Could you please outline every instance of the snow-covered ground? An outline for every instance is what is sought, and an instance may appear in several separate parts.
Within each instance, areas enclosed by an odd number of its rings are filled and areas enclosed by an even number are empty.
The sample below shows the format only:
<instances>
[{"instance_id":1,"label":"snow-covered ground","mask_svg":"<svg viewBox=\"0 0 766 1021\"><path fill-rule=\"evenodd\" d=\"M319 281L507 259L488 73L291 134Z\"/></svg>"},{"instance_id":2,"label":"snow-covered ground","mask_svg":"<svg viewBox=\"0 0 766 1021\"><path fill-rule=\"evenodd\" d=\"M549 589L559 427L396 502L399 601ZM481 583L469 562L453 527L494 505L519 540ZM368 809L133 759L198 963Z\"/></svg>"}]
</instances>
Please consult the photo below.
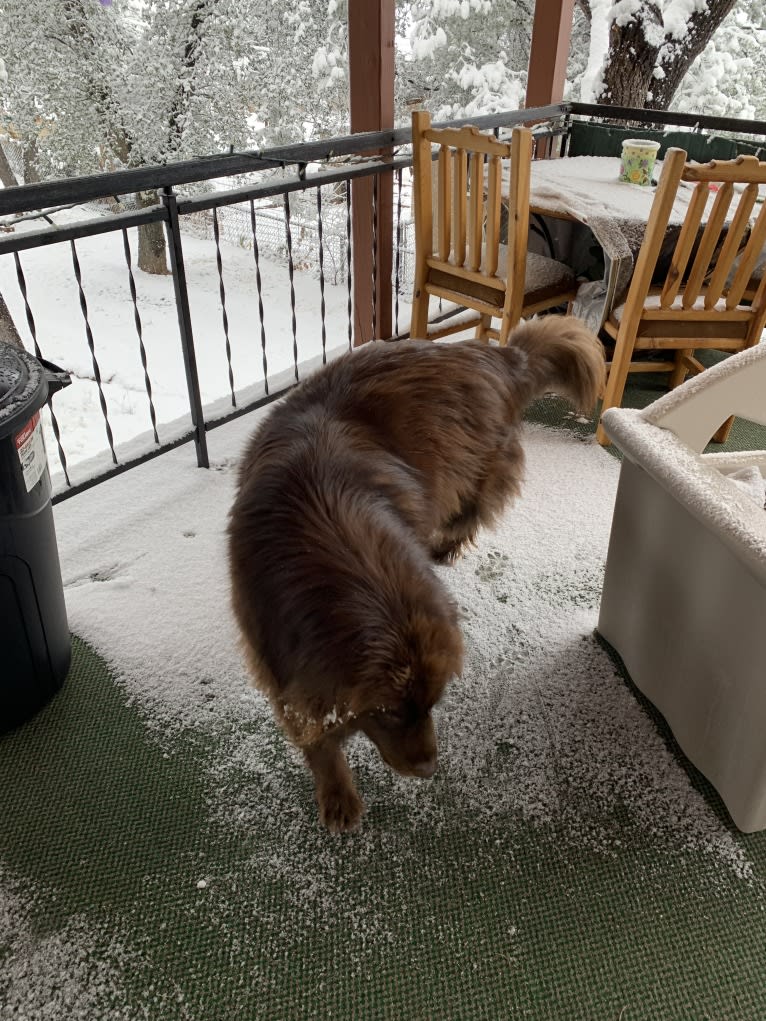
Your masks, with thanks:
<instances>
[{"instance_id":1,"label":"snow-covered ground","mask_svg":"<svg viewBox=\"0 0 766 1021\"><path fill-rule=\"evenodd\" d=\"M73 382L53 399L68 465L74 465L109 449L69 242L64 242L20 254L39 344L44 357L70 371ZM152 428L121 231L76 241L89 319L115 444L123 444ZM161 442L178 432L177 419L188 419L188 399L172 276L152 276L136 269L137 237L134 229L129 234L143 336ZM184 235L183 243L194 338L203 403L207 404L230 395L226 345L214 243ZM223 275L235 390L263 384L264 375L255 263L252 251L222 241ZM292 370L294 357L288 264L260 256L268 381ZM298 364L315 363L323 351L319 276L295 270ZM347 286L325 285L327 356L348 348ZM0 288L28 350L34 351L12 255L0 256ZM56 444L46 415L46 440L53 473L57 470ZM82 212L70 211L55 215L59 224L83 217Z\"/></svg>"}]
</instances>

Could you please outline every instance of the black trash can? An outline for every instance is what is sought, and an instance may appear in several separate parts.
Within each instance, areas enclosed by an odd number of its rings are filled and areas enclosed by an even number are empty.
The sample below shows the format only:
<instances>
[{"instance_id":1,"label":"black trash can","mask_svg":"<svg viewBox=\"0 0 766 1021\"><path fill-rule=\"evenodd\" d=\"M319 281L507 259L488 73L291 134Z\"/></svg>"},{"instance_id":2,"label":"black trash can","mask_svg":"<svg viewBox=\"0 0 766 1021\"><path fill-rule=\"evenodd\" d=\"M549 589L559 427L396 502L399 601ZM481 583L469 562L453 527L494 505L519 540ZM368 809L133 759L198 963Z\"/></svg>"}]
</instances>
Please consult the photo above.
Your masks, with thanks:
<instances>
[{"instance_id":1,"label":"black trash can","mask_svg":"<svg viewBox=\"0 0 766 1021\"><path fill-rule=\"evenodd\" d=\"M66 373L12 345L0 341L0 733L9 730L32 716L62 686L70 666L71 648L51 503L51 486L39 412L50 394L71 382Z\"/></svg>"}]
</instances>

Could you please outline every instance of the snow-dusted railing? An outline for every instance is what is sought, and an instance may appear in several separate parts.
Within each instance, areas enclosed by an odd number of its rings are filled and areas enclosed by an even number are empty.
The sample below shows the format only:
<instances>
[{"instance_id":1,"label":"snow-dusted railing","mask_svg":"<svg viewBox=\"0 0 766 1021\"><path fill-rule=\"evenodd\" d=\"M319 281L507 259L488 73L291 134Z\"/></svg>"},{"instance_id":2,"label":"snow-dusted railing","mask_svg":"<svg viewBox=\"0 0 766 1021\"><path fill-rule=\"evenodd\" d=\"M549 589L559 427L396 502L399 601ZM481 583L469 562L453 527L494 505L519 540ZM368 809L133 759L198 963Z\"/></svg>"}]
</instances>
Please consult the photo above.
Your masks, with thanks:
<instances>
[{"instance_id":1,"label":"snow-dusted railing","mask_svg":"<svg viewBox=\"0 0 766 1021\"><path fill-rule=\"evenodd\" d=\"M714 131L726 133L736 137L757 136L766 139L766 121L745 119L714 115L707 115L667 110L639 109L572 102L561 106L567 113L580 117L591 118L598 122L613 122L617 124L629 125L642 124L684 128L709 133Z\"/></svg>"},{"instance_id":2,"label":"snow-dusted railing","mask_svg":"<svg viewBox=\"0 0 766 1021\"><path fill-rule=\"evenodd\" d=\"M372 320L377 302L392 303L392 338L406 334L406 321L400 326L400 295L408 292L410 130L405 128L260 151L252 151L0 190L0 291L23 342L39 356L60 364L75 377L75 385L56 396L57 420L50 412L49 439L58 451L59 471L53 473L57 501L190 439L195 442L198 465L209 465L205 432L282 394L313 366L354 345L356 324L369 312L354 305L353 218L372 215L374 252L381 208L378 183L384 175L393 175L393 279L383 280L373 257ZM547 155L563 152L572 121L583 118L687 127L766 137L766 123L563 104L470 119L480 129L501 131L519 123L533 124L538 138L548 138ZM171 271L164 279L137 271L136 233L153 229L166 239ZM371 177L372 210L356 208L351 182Z\"/></svg>"},{"instance_id":3,"label":"snow-dusted railing","mask_svg":"<svg viewBox=\"0 0 766 1021\"><path fill-rule=\"evenodd\" d=\"M39 356L67 368L75 384L58 395L46 423L50 445L58 452L59 471L54 471L54 500L60 500L190 439L195 442L198 465L208 466L206 431L281 395L310 368L353 346L359 317L369 314L354 304L353 218L372 215L373 239L381 228L378 180L393 174L393 280L383 280L373 258L371 320L377 302L392 302L392 334L400 334L400 296L410 290L411 236L407 180L409 128L390 132L368 133L258 152L248 152L6 189L0 192L0 264L0 290L24 343ZM170 274L162 279L136 270L142 253L135 234L158 229L169 254ZM501 130L518 122L560 118L559 107L481 118L481 126ZM355 208L352 182L371 177L372 211ZM308 284L318 289L317 302L307 309ZM204 268L201 259L200 233L206 238ZM242 312L246 292L251 308Z\"/></svg>"}]
</instances>

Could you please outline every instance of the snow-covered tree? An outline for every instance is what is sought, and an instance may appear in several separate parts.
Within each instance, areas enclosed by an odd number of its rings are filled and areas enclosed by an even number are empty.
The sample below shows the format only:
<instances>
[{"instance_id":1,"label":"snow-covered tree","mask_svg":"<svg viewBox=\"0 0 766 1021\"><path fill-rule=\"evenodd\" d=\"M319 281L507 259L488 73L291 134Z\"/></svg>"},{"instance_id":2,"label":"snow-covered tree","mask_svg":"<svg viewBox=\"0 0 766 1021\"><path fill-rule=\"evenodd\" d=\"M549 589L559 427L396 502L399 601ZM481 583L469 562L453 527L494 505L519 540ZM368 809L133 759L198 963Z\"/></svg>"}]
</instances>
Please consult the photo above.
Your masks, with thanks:
<instances>
[{"instance_id":1,"label":"snow-covered tree","mask_svg":"<svg viewBox=\"0 0 766 1021\"><path fill-rule=\"evenodd\" d=\"M261 5L249 0L149 0L140 6L140 17L132 20L131 58L124 63L119 91L124 128L129 143L128 164L164 163L218 151L229 146L242 147L251 140L247 116L260 53L249 19L257 14Z\"/></svg>"},{"instance_id":2,"label":"snow-covered tree","mask_svg":"<svg viewBox=\"0 0 766 1021\"><path fill-rule=\"evenodd\" d=\"M567 98L637 107L648 106L754 117L766 116L766 17L762 0L577 0L568 67ZM401 113L408 101L422 101L439 118L466 116L523 106L534 4L527 0L399 0L400 31L405 41L397 56L398 106Z\"/></svg>"},{"instance_id":3,"label":"snow-covered tree","mask_svg":"<svg viewBox=\"0 0 766 1021\"><path fill-rule=\"evenodd\" d=\"M591 54L607 41L606 57L600 68L592 58L591 71L596 71L586 86L596 101L616 105L667 109L696 61L696 72L687 83L686 102L694 95L702 111L727 105L717 100L738 88L736 80L728 81L724 69L737 73L748 70L743 60L721 58L731 45L739 46L737 15L744 15L744 25L763 20L755 4L740 0L734 22L727 21L738 0L620 0L608 6L601 0L578 0L582 9L591 16ZM711 58L710 44L716 50L722 43L727 49L718 50L719 59ZM715 67L721 70L719 75L708 74Z\"/></svg>"},{"instance_id":4,"label":"snow-covered tree","mask_svg":"<svg viewBox=\"0 0 766 1021\"><path fill-rule=\"evenodd\" d=\"M766 117L766 11L761 0L738 0L737 4L715 32L707 46L696 59L681 82L673 100L673 108L691 112L704 111L711 114L752 119Z\"/></svg>"},{"instance_id":5,"label":"snow-covered tree","mask_svg":"<svg viewBox=\"0 0 766 1021\"><path fill-rule=\"evenodd\" d=\"M272 12L270 0L115 0L107 5L95 0L12 0L0 7L0 44L9 77L2 90L4 126L34 156L35 168L43 178L168 162L251 144L253 132L247 118L253 109L262 47L255 42L258 16ZM139 266L153 272L165 271L164 235L152 224L140 231Z\"/></svg>"},{"instance_id":6,"label":"snow-covered tree","mask_svg":"<svg viewBox=\"0 0 766 1021\"><path fill-rule=\"evenodd\" d=\"M523 103L532 24L533 0L412 0L400 16L400 24L406 27L406 44L398 56L399 101L422 101L438 120L518 108Z\"/></svg>"},{"instance_id":7,"label":"snow-covered tree","mask_svg":"<svg viewBox=\"0 0 766 1021\"><path fill-rule=\"evenodd\" d=\"M281 144L346 132L349 126L347 0L101 0L0 0L0 50L7 74L0 76L1 130L15 138L24 151L24 180L173 161L235 148ZM577 0L567 96L643 107L648 105L750 116L766 116L766 28L760 0L722 0ZM534 0L396 0L398 48L396 90L397 120L404 123L411 103L422 102L440 119L518 108L524 103ZM0 167L10 183L9 167Z\"/></svg>"},{"instance_id":8,"label":"snow-covered tree","mask_svg":"<svg viewBox=\"0 0 766 1021\"><path fill-rule=\"evenodd\" d=\"M2 83L2 104L5 130L21 145L24 153L24 181L92 168L95 158L94 148L102 134L101 117L108 119L103 92L104 70L112 60L113 22L101 4L92 5L86 0L53 0L47 3L12 1L0 10L0 41L8 78ZM96 35L102 43L97 51L92 46ZM82 57L86 50L93 58L86 63ZM69 114L75 109L78 114L70 121Z\"/></svg>"},{"instance_id":9,"label":"snow-covered tree","mask_svg":"<svg viewBox=\"0 0 766 1021\"><path fill-rule=\"evenodd\" d=\"M132 22L131 58L125 62L119 92L124 141L122 149L112 149L112 155L128 166L165 163L216 152L229 147L242 148L249 145L251 133L247 119L251 77L259 54L241 17L248 4L227 0L152 0L141 7L141 17ZM166 271L164 233L160 224L150 225L140 233L139 266L152 272ZM143 203L155 201L154 196L141 196Z\"/></svg>"},{"instance_id":10,"label":"snow-covered tree","mask_svg":"<svg viewBox=\"0 0 766 1021\"><path fill-rule=\"evenodd\" d=\"M259 25L259 36L264 44L258 81L252 95L252 108L261 124L259 139L263 145L276 145L345 133L349 127L347 0L300 0L292 4L267 2L263 20Z\"/></svg>"}]
</instances>

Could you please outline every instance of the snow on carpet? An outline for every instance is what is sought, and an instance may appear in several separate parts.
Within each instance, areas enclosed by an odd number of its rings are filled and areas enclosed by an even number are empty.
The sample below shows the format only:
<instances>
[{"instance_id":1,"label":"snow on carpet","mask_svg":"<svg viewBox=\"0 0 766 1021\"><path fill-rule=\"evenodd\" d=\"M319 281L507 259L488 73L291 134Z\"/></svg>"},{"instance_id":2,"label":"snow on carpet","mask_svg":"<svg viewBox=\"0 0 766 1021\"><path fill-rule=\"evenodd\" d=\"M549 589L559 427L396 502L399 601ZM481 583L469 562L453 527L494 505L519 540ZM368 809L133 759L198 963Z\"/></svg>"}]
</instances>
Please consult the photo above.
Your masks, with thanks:
<instances>
[{"instance_id":1,"label":"snow on carpet","mask_svg":"<svg viewBox=\"0 0 766 1021\"><path fill-rule=\"evenodd\" d=\"M73 918L58 932L41 934L30 918L38 896L0 869L0 945L4 950L2 974L0 978L0 1017L33 1021L67 1017L73 1021L138 1021L127 1001L125 976L138 973L145 978L146 999L154 1004L160 1017L179 1007L177 989L163 987L153 981L146 962L135 949L130 948L106 926L95 931L81 918ZM181 1015L185 1021L190 1018L181 1005Z\"/></svg>"},{"instance_id":2,"label":"snow on carpet","mask_svg":"<svg viewBox=\"0 0 766 1021\"><path fill-rule=\"evenodd\" d=\"M747 880L752 870L739 844L692 784L594 636L619 464L597 446L560 431L526 425L527 478L522 497L456 566L441 569L461 609L466 646L465 674L451 684L437 712L441 759L435 780L427 783L395 777L365 740L357 738L349 755L368 809L360 834L332 839L317 826L309 775L274 725L266 701L248 687L229 607L224 535L239 453L257 418L249 415L210 434L211 471L197 469L188 445L57 506L55 513L70 625L103 655L162 743L188 727L215 737L217 752L208 774L210 813L222 826L258 834L259 870L274 879L286 879L287 895L330 915L342 895L364 938L388 938L375 922L385 915L386 890L369 890L355 902L352 889L366 860L385 851L394 871L407 859L414 827L446 832L472 827L499 837L522 823L605 854L616 852L613 819L628 819L634 835L672 856L703 851L712 868ZM216 863L211 861L204 882L216 885Z\"/></svg>"}]
</instances>

